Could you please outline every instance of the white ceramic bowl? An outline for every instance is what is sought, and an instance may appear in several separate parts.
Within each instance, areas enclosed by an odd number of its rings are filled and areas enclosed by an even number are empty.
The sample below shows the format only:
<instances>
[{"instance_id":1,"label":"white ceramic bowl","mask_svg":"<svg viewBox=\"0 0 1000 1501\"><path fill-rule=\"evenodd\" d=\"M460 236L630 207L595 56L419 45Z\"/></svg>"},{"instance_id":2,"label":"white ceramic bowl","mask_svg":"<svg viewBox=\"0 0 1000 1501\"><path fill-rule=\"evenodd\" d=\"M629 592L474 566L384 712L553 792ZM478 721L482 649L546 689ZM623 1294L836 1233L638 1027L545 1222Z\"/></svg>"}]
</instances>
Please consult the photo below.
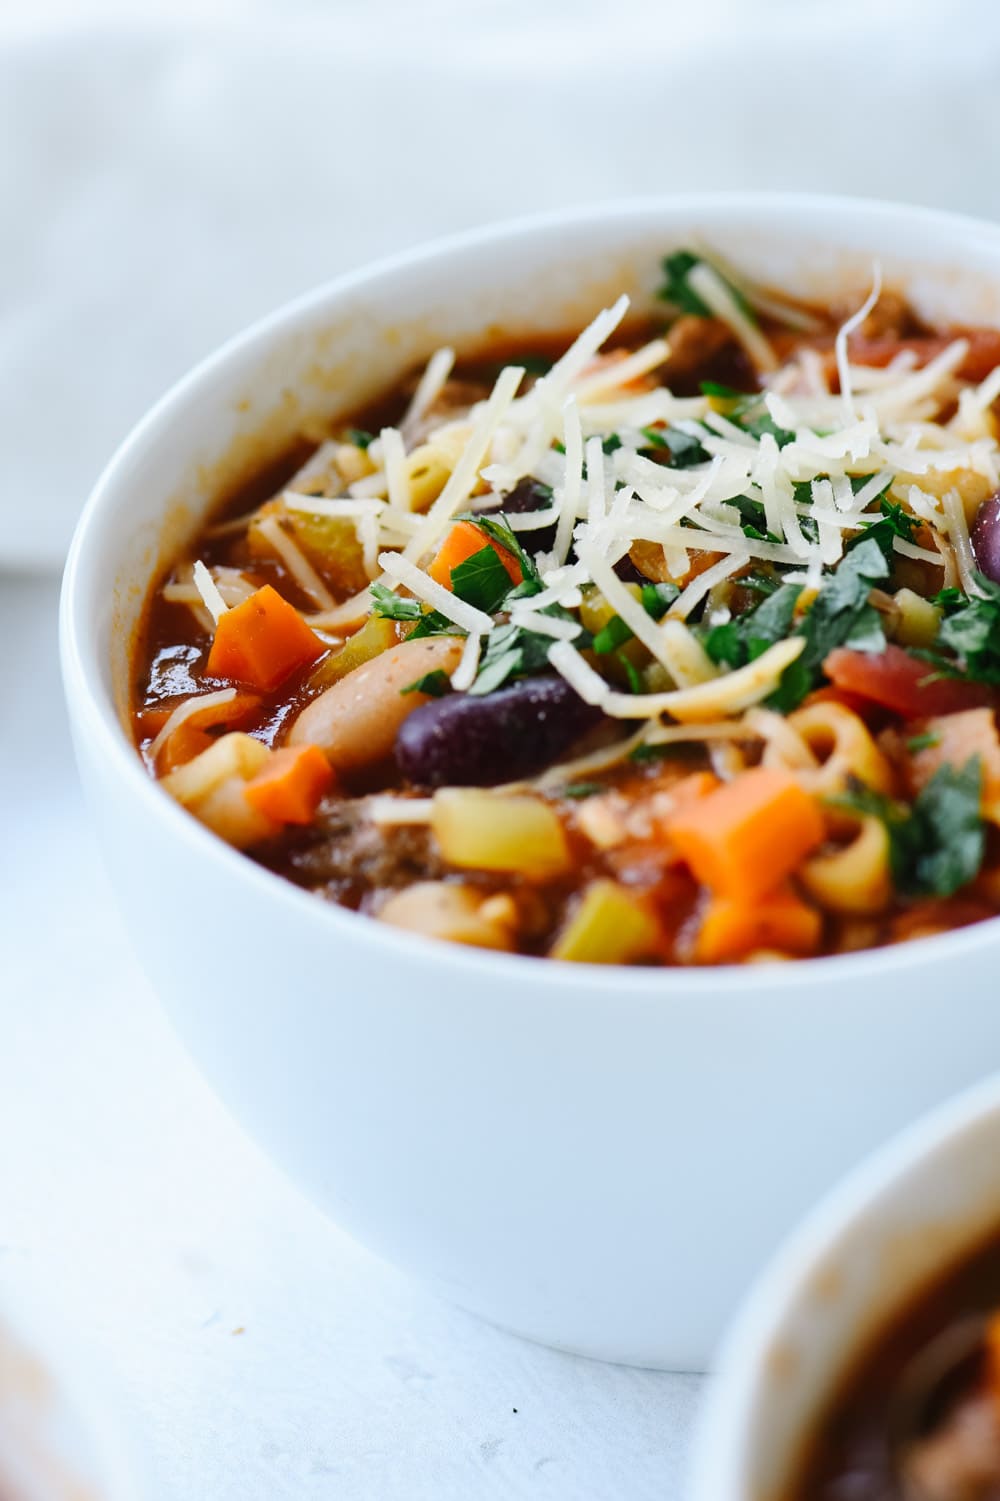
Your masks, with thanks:
<instances>
[{"instance_id":1,"label":"white ceramic bowl","mask_svg":"<svg viewBox=\"0 0 1000 1501\"><path fill-rule=\"evenodd\" d=\"M102 1380L86 1357L46 1313L26 1306L23 1298L5 1290L0 1327L0 1494L4 1501L138 1501L135 1474L107 1412L107 1398L102 1395Z\"/></svg>"},{"instance_id":2,"label":"white ceramic bowl","mask_svg":"<svg viewBox=\"0 0 1000 1501\"><path fill-rule=\"evenodd\" d=\"M226 347L177 386L132 433L101 479L81 520L67 568L62 619L64 676L80 767L135 946L182 1036L233 1111L321 1205L364 1243L469 1309L543 1341L603 1357L675 1368L700 1367L752 1271L817 1194L881 1138L1000 1060L1000 1020L991 979L1000 956L1000 922L872 954L780 966L672 972L566 966L436 944L371 922L293 889L209 835L146 777L122 727L130 641L154 567L198 525L221 477L275 446L309 416L350 409L442 341L471 348L492 330L572 329L624 290L648 303L663 252L693 240L718 248L753 276L815 298L867 291L874 256L928 316L1000 324L1000 228L888 204L779 196L713 196L618 204L480 232L364 270L288 307Z\"/></svg>"},{"instance_id":3,"label":"white ceramic bowl","mask_svg":"<svg viewBox=\"0 0 1000 1501\"><path fill-rule=\"evenodd\" d=\"M1000 1078L992 1078L909 1128L849 1176L810 1216L776 1256L751 1293L726 1340L698 1427L688 1501L782 1501L829 1402L838 1396L843 1378L891 1319L993 1232L1000 1234Z\"/></svg>"}]
</instances>

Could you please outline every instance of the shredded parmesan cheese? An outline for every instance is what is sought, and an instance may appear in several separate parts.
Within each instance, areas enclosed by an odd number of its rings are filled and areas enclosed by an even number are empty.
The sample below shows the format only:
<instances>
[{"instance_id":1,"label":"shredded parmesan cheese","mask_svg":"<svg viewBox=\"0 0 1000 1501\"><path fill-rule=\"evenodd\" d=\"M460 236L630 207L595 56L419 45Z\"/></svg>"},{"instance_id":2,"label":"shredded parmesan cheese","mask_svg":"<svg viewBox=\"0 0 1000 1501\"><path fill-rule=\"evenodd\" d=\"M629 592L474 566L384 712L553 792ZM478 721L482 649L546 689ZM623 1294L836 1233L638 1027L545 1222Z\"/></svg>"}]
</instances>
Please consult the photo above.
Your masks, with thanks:
<instances>
[{"instance_id":1,"label":"shredded parmesan cheese","mask_svg":"<svg viewBox=\"0 0 1000 1501\"><path fill-rule=\"evenodd\" d=\"M772 372L777 368L778 362L771 345L757 326L746 314L723 279L707 262L699 261L687 274L688 284L709 308L715 316L728 325L756 365L764 372Z\"/></svg>"},{"instance_id":2,"label":"shredded parmesan cheese","mask_svg":"<svg viewBox=\"0 0 1000 1501\"><path fill-rule=\"evenodd\" d=\"M460 661L451 676L451 687L457 691L467 691L475 680L479 664L482 642L482 636L475 634L469 634L465 643Z\"/></svg>"},{"instance_id":3,"label":"shredded parmesan cheese","mask_svg":"<svg viewBox=\"0 0 1000 1501\"><path fill-rule=\"evenodd\" d=\"M200 559L193 564L193 581L201 598L216 624L227 611L228 607L208 569Z\"/></svg>"},{"instance_id":4,"label":"shredded parmesan cheese","mask_svg":"<svg viewBox=\"0 0 1000 1501\"><path fill-rule=\"evenodd\" d=\"M707 719L723 718L739 712L766 697L775 689L785 668L799 656L805 645L803 637L789 637L772 646L752 663L697 686L655 694L629 694L613 691L570 643L558 642L549 650L549 660L585 701L599 706L611 717L631 719L669 714L680 721L691 721L701 716Z\"/></svg>"},{"instance_id":5,"label":"shredded parmesan cheese","mask_svg":"<svg viewBox=\"0 0 1000 1501\"><path fill-rule=\"evenodd\" d=\"M400 431L394 428L386 427L381 430L382 454L387 486L389 505L398 511L407 512L411 509L411 497L410 482L406 464L406 455L403 437Z\"/></svg>"},{"instance_id":6,"label":"shredded parmesan cheese","mask_svg":"<svg viewBox=\"0 0 1000 1501\"><path fill-rule=\"evenodd\" d=\"M321 609L332 609L335 605L335 600L303 552L283 528L276 516L269 516L257 521L257 532L268 541L303 592L311 597Z\"/></svg>"},{"instance_id":7,"label":"shredded parmesan cheese","mask_svg":"<svg viewBox=\"0 0 1000 1501\"><path fill-rule=\"evenodd\" d=\"M451 373L455 359L455 351L447 346L435 351L427 364L405 414L400 424L400 430L404 439L412 441L425 415L441 393Z\"/></svg>"},{"instance_id":8,"label":"shredded parmesan cheese","mask_svg":"<svg viewBox=\"0 0 1000 1501\"><path fill-rule=\"evenodd\" d=\"M161 728L148 747L148 755L154 762L169 738L186 721L208 709L228 703L235 699L237 691L234 686L190 697L173 709Z\"/></svg>"},{"instance_id":9,"label":"shredded parmesan cheese","mask_svg":"<svg viewBox=\"0 0 1000 1501\"><path fill-rule=\"evenodd\" d=\"M882 287L882 276L880 263L876 263L873 269L873 285L869 296L858 310L840 326L835 339L835 350L843 407L848 416L854 416L854 406L850 364L848 354L848 340L851 334L862 325L876 305L881 295Z\"/></svg>"},{"instance_id":10,"label":"shredded parmesan cheese","mask_svg":"<svg viewBox=\"0 0 1000 1501\"><path fill-rule=\"evenodd\" d=\"M506 367L500 374L490 397L481 410L466 445L441 493L432 505L421 527L406 546L403 556L410 562L417 562L433 547L443 534L453 516L467 500L492 437L510 404L525 373L521 367Z\"/></svg>"}]
</instances>

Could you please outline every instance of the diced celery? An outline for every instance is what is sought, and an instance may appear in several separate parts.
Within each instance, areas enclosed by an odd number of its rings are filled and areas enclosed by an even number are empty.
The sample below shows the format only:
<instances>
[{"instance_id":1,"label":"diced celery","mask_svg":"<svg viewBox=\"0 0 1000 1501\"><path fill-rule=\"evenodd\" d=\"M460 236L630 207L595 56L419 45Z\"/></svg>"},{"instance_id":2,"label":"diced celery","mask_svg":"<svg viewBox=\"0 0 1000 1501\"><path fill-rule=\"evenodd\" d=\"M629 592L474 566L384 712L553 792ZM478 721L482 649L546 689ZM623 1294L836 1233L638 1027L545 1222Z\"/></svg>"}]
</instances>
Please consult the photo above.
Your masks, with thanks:
<instances>
[{"instance_id":1,"label":"diced celery","mask_svg":"<svg viewBox=\"0 0 1000 1501\"><path fill-rule=\"evenodd\" d=\"M397 635L393 622L386 618L372 615L346 642L343 646L326 657L318 666L310 678L310 688L324 688L341 679L354 670L397 644Z\"/></svg>"},{"instance_id":2,"label":"diced celery","mask_svg":"<svg viewBox=\"0 0 1000 1501\"><path fill-rule=\"evenodd\" d=\"M287 512L296 540L315 567L338 594L353 594L364 588L368 581L368 574L363 562L363 550L353 522L346 518L313 515L307 512L296 510Z\"/></svg>"},{"instance_id":3,"label":"diced celery","mask_svg":"<svg viewBox=\"0 0 1000 1501\"><path fill-rule=\"evenodd\" d=\"M936 638L941 619L941 611L927 599L908 588L901 588L894 594L894 600L900 612L899 621L896 631L896 639L904 645L921 648L928 648Z\"/></svg>"},{"instance_id":4,"label":"diced celery","mask_svg":"<svg viewBox=\"0 0 1000 1501\"><path fill-rule=\"evenodd\" d=\"M605 964L626 963L655 956L661 935L659 922L643 899L612 880L596 880L588 886L577 909L550 952L551 957L569 961Z\"/></svg>"},{"instance_id":5,"label":"diced celery","mask_svg":"<svg viewBox=\"0 0 1000 1501\"><path fill-rule=\"evenodd\" d=\"M530 879L548 879L570 868L571 858L563 826L553 808L539 798L528 795L506 795L478 789L446 788L435 793L431 826L445 861L462 868L513 872Z\"/></svg>"}]
</instances>

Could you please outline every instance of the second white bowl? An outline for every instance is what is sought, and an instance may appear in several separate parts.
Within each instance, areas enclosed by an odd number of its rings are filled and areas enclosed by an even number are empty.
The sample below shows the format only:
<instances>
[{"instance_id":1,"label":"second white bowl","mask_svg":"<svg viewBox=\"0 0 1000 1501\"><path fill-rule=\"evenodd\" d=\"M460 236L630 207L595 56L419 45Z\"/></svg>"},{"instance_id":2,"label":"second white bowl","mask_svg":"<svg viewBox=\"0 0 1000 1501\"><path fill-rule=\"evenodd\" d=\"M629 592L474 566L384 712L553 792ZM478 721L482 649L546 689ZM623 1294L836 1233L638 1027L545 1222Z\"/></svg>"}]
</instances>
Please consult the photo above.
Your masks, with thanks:
<instances>
[{"instance_id":1,"label":"second white bowl","mask_svg":"<svg viewBox=\"0 0 1000 1501\"><path fill-rule=\"evenodd\" d=\"M783 1501L829 1404L839 1396L842 1381L883 1330L927 1288L981 1246L985 1237L1000 1230L1000 1079L994 1079L956 1099L908 1129L850 1175L804 1222L761 1276L728 1335L699 1425L688 1501Z\"/></svg>"}]
</instances>

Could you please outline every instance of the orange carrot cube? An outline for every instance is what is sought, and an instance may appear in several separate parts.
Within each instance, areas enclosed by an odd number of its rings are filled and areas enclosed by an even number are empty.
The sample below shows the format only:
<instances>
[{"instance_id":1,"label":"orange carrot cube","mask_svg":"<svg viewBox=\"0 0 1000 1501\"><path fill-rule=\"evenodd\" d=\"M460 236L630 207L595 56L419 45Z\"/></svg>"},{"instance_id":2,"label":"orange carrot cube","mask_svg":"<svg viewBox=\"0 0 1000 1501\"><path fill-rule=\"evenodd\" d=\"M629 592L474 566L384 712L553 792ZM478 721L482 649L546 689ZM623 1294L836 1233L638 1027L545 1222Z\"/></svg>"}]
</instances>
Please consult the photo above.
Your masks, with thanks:
<instances>
[{"instance_id":1,"label":"orange carrot cube","mask_svg":"<svg viewBox=\"0 0 1000 1501\"><path fill-rule=\"evenodd\" d=\"M446 536L428 569L428 573L437 583L450 590L452 586L451 572L470 557L489 546L495 551L514 585L522 582L523 574L517 559L506 549L487 536L480 528L470 521L464 520L454 524Z\"/></svg>"},{"instance_id":2,"label":"orange carrot cube","mask_svg":"<svg viewBox=\"0 0 1000 1501\"><path fill-rule=\"evenodd\" d=\"M327 648L305 622L299 612L270 585L264 585L246 600L226 612L219 621L207 664L208 675L246 684L264 692L271 692L296 670L317 659Z\"/></svg>"},{"instance_id":3,"label":"orange carrot cube","mask_svg":"<svg viewBox=\"0 0 1000 1501\"><path fill-rule=\"evenodd\" d=\"M666 832L698 880L718 895L749 902L780 886L807 854L822 842L825 834L824 820L818 802L806 792L789 772L761 767L745 772L708 795L689 802L666 820Z\"/></svg>"},{"instance_id":4,"label":"orange carrot cube","mask_svg":"<svg viewBox=\"0 0 1000 1501\"><path fill-rule=\"evenodd\" d=\"M278 823L307 825L312 822L321 798L334 787L335 775L322 750L317 745L308 744L300 746L290 746L275 751L260 771L248 781L244 789L245 796L255 810Z\"/></svg>"}]
</instances>

